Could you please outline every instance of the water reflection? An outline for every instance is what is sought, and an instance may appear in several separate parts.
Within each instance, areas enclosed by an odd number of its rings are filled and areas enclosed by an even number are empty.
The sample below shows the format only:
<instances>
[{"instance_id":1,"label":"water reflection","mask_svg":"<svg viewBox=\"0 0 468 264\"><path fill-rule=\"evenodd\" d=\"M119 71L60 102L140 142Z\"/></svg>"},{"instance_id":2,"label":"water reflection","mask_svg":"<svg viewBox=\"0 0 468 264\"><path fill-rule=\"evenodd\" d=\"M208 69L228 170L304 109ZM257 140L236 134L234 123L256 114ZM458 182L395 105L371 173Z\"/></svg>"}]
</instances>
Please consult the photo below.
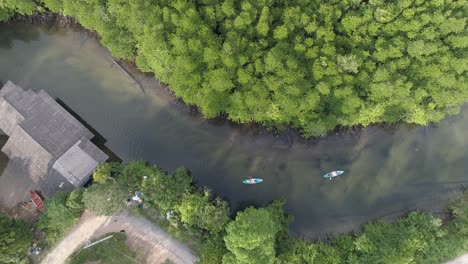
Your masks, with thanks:
<instances>
[{"instance_id":1,"label":"water reflection","mask_svg":"<svg viewBox=\"0 0 468 264\"><path fill-rule=\"evenodd\" d=\"M439 211L449 199L455 198L468 183L464 172L468 167L468 138L465 134L468 128L468 107L456 117L446 119L437 127L422 127L403 125L387 128L368 128L358 133L342 133L319 140L303 140L288 132L278 137L255 126L239 126L217 120L205 121L171 98L168 91L156 80L130 69L124 70L94 41L81 32L45 27L18 25L15 30L0 27L0 35L12 44L9 48L0 47L0 79L14 82L25 88L44 89L62 101L107 140L105 145L124 160L144 159L170 170L182 165L190 169L198 182L231 201L234 206L245 206L245 201L263 203L275 198L287 198L286 209L297 218L291 228L307 237L322 235L327 232L345 232L379 216L395 216L416 208ZM340 178L330 181L324 180L321 175L333 169L342 169L347 172ZM261 185L249 186L241 184L241 180L249 176L265 178ZM26 42L16 35L28 34L28 30L40 32L34 41Z\"/></svg>"}]
</instances>

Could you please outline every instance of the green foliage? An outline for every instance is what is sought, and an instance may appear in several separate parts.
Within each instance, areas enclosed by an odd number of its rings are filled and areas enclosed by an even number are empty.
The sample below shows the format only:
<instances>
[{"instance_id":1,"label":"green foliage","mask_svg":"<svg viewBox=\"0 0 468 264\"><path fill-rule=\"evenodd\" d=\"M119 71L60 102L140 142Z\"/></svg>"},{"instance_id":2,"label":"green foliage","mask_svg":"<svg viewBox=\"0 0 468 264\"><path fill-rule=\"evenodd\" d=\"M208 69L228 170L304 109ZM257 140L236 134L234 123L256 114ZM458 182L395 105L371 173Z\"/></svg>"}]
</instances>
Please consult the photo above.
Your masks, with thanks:
<instances>
[{"instance_id":1,"label":"green foliage","mask_svg":"<svg viewBox=\"0 0 468 264\"><path fill-rule=\"evenodd\" d=\"M451 207L454 218L449 223L445 224L441 230L439 231L442 235L431 245L429 249L419 256L418 261L422 263L431 263L436 264L441 263L467 253L468 251L468 232L467 234L468 226L468 193L465 193L460 200L454 203Z\"/></svg>"},{"instance_id":2,"label":"green foliage","mask_svg":"<svg viewBox=\"0 0 468 264\"><path fill-rule=\"evenodd\" d=\"M223 263L274 263L276 258L275 243L276 235L281 228L280 223L277 222L274 215L268 209L262 208L257 209L250 207L237 214L235 221L229 223L226 229L227 234L224 238L229 253L225 254L223 258Z\"/></svg>"},{"instance_id":3,"label":"green foliage","mask_svg":"<svg viewBox=\"0 0 468 264\"><path fill-rule=\"evenodd\" d=\"M321 263L338 264L343 263L343 262L337 249L328 244L321 242L314 244L316 251L317 252L313 263ZM379 262L382 263L387 263L385 262Z\"/></svg>"},{"instance_id":4,"label":"green foliage","mask_svg":"<svg viewBox=\"0 0 468 264\"><path fill-rule=\"evenodd\" d=\"M321 136L338 126L366 125L376 122L407 122L421 124L438 121L448 114L458 113L461 104L468 99L466 67L459 67L467 58L466 1L447 1L421 0L416 3L409 1L249 1L201 1L196 2L166 1L159 2L140 0L129 1L119 0L85 1L63 0L43 0L45 6L56 12L75 17L85 27L97 31L101 36L101 42L117 57L133 59L143 71L151 71L162 81L168 83L172 90L188 104L197 105L206 118L226 114L229 119L241 123L258 122L269 127L281 128L291 124L307 137Z\"/></svg>"},{"instance_id":5,"label":"green foliage","mask_svg":"<svg viewBox=\"0 0 468 264\"><path fill-rule=\"evenodd\" d=\"M413 263L415 257L418 253L423 252L428 248L430 244L434 242L437 237L437 232L443 221L428 214L411 213L407 218L400 219L393 223L383 220L366 226L362 235L357 238L355 242L357 254L361 263Z\"/></svg>"},{"instance_id":6,"label":"green foliage","mask_svg":"<svg viewBox=\"0 0 468 264\"><path fill-rule=\"evenodd\" d=\"M5 264L13 264L20 263L27 255L27 251L33 239L33 234L29 225L20 219L16 219L8 217L9 216L0 215L0 263Z\"/></svg>"},{"instance_id":7,"label":"green foliage","mask_svg":"<svg viewBox=\"0 0 468 264\"><path fill-rule=\"evenodd\" d=\"M99 165L97 169L94 171L93 176L93 181L97 183L104 184L111 176L111 165L108 163L104 163L100 165Z\"/></svg>"},{"instance_id":8,"label":"green foliage","mask_svg":"<svg viewBox=\"0 0 468 264\"><path fill-rule=\"evenodd\" d=\"M82 201L83 200L84 207L90 210L97 215L104 215L108 216L113 215L118 213L125 207L125 203L127 196L127 190L118 183L109 183L103 184L96 184L84 190Z\"/></svg>"},{"instance_id":9,"label":"green foliage","mask_svg":"<svg viewBox=\"0 0 468 264\"><path fill-rule=\"evenodd\" d=\"M313 261L315 261L317 254L317 248L313 245L301 240L296 240L293 244L288 251L279 256L278 263L285 264L294 264L313 263L317 263Z\"/></svg>"},{"instance_id":10,"label":"green foliage","mask_svg":"<svg viewBox=\"0 0 468 264\"><path fill-rule=\"evenodd\" d=\"M145 176L149 177L149 176L163 172L157 168L152 166L148 166L145 161L134 161L126 164L122 166L120 166L119 171L116 172L118 176L117 177L118 182L128 185L131 191L139 191L142 182Z\"/></svg>"},{"instance_id":11,"label":"green foliage","mask_svg":"<svg viewBox=\"0 0 468 264\"><path fill-rule=\"evenodd\" d=\"M30 0L0 0L0 21L3 21L8 19L15 14L27 15L31 15L34 11L38 9L38 7L35 2L36 1Z\"/></svg>"},{"instance_id":12,"label":"green foliage","mask_svg":"<svg viewBox=\"0 0 468 264\"><path fill-rule=\"evenodd\" d=\"M285 202L284 200L274 200L266 209L268 210L276 223L278 223L279 229L276 235L275 248L277 254L281 254L290 250L294 247L294 243L293 239L289 236L289 224L293 222L293 217L285 214L283 209Z\"/></svg>"},{"instance_id":13,"label":"green foliage","mask_svg":"<svg viewBox=\"0 0 468 264\"><path fill-rule=\"evenodd\" d=\"M457 233L464 235L468 237L468 193L466 193L459 201L452 206L451 207L452 212L455 218L453 222L455 229L456 227Z\"/></svg>"},{"instance_id":14,"label":"green foliage","mask_svg":"<svg viewBox=\"0 0 468 264\"><path fill-rule=\"evenodd\" d=\"M70 194L66 202L66 206L69 208L78 212L82 212L85 208L82 200L84 189L81 188L73 190Z\"/></svg>"},{"instance_id":15,"label":"green foliage","mask_svg":"<svg viewBox=\"0 0 468 264\"><path fill-rule=\"evenodd\" d=\"M222 259L223 257L227 252L227 250L224 242L223 237L220 233L215 235L211 235L206 238L203 242L200 257L199 263L202 264L213 264L222 263Z\"/></svg>"},{"instance_id":16,"label":"green foliage","mask_svg":"<svg viewBox=\"0 0 468 264\"><path fill-rule=\"evenodd\" d=\"M38 228L46 233L46 240L49 245L55 244L71 227L77 223L81 215L83 206L80 206L81 202L79 200L81 191L75 190L72 195L66 192L57 192L52 198L45 200L45 210L41 215L38 224Z\"/></svg>"},{"instance_id":17,"label":"green foliage","mask_svg":"<svg viewBox=\"0 0 468 264\"><path fill-rule=\"evenodd\" d=\"M170 175L159 169L156 170L145 179L142 182L141 187L146 199L151 203L156 205L163 210L171 210L177 207L186 193L189 193L192 187L191 185L193 180L186 169L182 168L178 168L174 174Z\"/></svg>"},{"instance_id":18,"label":"green foliage","mask_svg":"<svg viewBox=\"0 0 468 264\"><path fill-rule=\"evenodd\" d=\"M115 264L113 263L129 264L140 263L136 260L137 254L131 250L127 244L127 235L124 233L108 233L97 239L96 240L112 235L113 237L92 247L88 249L81 249L68 258L68 264L83 264L93 262L98 262L102 264Z\"/></svg>"},{"instance_id":19,"label":"green foliage","mask_svg":"<svg viewBox=\"0 0 468 264\"><path fill-rule=\"evenodd\" d=\"M211 203L209 193L202 194L194 193L185 196L181 203L177 208L181 215L181 221L190 225L217 233L223 231L229 220L229 207L226 201L217 198Z\"/></svg>"}]
</instances>

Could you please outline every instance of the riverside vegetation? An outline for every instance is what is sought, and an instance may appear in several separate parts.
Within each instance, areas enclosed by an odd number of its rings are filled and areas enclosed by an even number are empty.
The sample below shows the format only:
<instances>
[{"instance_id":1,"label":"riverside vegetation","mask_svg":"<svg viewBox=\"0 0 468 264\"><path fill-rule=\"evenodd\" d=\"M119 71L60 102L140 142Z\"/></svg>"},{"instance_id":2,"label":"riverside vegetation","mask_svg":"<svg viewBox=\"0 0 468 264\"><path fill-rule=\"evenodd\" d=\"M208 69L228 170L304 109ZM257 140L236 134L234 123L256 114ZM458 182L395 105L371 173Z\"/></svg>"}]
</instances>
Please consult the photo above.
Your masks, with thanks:
<instances>
[{"instance_id":1,"label":"riverside vegetation","mask_svg":"<svg viewBox=\"0 0 468 264\"><path fill-rule=\"evenodd\" d=\"M376 0L287 1L265 0L254 1L214 0L186 1L66 0L11 0L0 2L0 20L4 20L16 13L27 15L46 10L73 17L84 27L95 31L100 35L102 44L110 50L115 57L133 60L142 71L152 72L188 104L196 105L207 118L223 115L233 121L243 123L255 121L269 127L280 128L291 125L307 137L324 135L338 126L366 125L377 122L395 122L402 121L419 124L438 121L448 114L456 114L467 99L468 37L466 27L466 0L402 0L398 1Z\"/></svg>"},{"instance_id":2,"label":"riverside vegetation","mask_svg":"<svg viewBox=\"0 0 468 264\"><path fill-rule=\"evenodd\" d=\"M149 166L143 162L131 162L127 164L111 163L102 165L94 175L95 182L90 187L67 193L59 193L45 202L46 208L37 225L46 235L46 240L50 246L57 242L77 221L82 211L86 208L98 215L115 215L124 208L127 197L136 191L141 191L145 206L140 213L155 221L172 234L183 241L188 242L200 256L200 263L343 263L440 263L468 251L468 194L452 204L450 217L444 221L428 213L412 212L407 216L393 221L381 220L365 225L361 234L333 235L326 241L308 242L291 237L288 232L288 225L294 219L283 212L283 201L273 201L270 205L260 208L249 207L236 213L231 211L227 202L206 192L194 187L192 178L186 169L181 168L170 174L155 166ZM5 220L2 216L0 223L0 252L12 247L16 248L7 258L0 254L4 263L16 263L25 253L32 237L30 233L26 232L19 220Z\"/></svg>"}]
</instances>

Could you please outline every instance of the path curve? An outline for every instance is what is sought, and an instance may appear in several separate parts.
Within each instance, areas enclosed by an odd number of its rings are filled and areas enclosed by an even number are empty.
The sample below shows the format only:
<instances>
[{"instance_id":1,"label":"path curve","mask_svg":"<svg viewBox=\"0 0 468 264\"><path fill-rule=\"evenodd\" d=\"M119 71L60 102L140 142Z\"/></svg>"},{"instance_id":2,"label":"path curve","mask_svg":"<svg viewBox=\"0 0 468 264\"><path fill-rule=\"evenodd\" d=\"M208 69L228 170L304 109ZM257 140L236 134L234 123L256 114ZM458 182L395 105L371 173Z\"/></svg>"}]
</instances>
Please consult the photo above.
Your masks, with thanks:
<instances>
[{"instance_id":1,"label":"path curve","mask_svg":"<svg viewBox=\"0 0 468 264\"><path fill-rule=\"evenodd\" d=\"M142 256L146 263L156 264L161 263L168 259L177 264L193 264L197 259L187 246L173 239L159 227L142 217L131 216L125 211L117 216L107 217L98 217L89 212L85 212L78 223L62 241L54 248L49 252L41 263L46 264L60 264L65 263L66 259L76 250L84 245L88 238L91 240L110 232L118 232L124 229L128 237L127 242L132 249L137 250Z\"/></svg>"},{"instance_id":2,"label":"path curve","mask_svg":"<svg viewBox=\"0 0 468 264\"><path fill-rule=\"evenodd\" d=\"M467 264L468 262L468 254L464 254L466 255L463 255L457 258L447 262L444 264Z\"/></svg>"}]
</instances>

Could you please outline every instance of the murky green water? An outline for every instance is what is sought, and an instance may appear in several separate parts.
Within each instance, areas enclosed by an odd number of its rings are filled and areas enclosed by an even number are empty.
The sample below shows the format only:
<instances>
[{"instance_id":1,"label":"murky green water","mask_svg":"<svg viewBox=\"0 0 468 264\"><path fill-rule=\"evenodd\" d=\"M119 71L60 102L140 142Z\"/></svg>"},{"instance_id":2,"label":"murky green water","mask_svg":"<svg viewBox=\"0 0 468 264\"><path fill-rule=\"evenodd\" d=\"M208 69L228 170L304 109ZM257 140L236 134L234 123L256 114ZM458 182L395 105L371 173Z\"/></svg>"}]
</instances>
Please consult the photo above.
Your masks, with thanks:
<instances>
[{"instance_id":1,"label":"murky green water","mask_svg":"<svg viewBox=\"0 0 468 264\"><path fill-rule=\"evenodd\" d=\"M367 128L357 135L343 134L330 136L322 140L305 141L290 135L275 136L256 128L238 127L226 122L203 121L172 101L156 80L137 74L138 83L112 61L110 56L96 41L77 31L30 25L4 26L0 27L0 82L11 80L25 88L44 89L64 103L106 139L105 145L125 160L144 159L170 170L183 165L190 169L197 181L235 204L241 201L263 203L275 198L287 198L287 211L296 217L291 230L307 237L314 237L329 232L346 232L370 220L383 216L395 216L414 209L438 211L451 199L457 196L468 183L468 135L468 107L460 115L445 120L436 127L399 126L391 128ZM321 175L336 168L347 171L341 178L332 181L322 180ZM252 186L243 185L240 181L249 176L262 177L265 183Z\"/></svg>"}]
</instances>

